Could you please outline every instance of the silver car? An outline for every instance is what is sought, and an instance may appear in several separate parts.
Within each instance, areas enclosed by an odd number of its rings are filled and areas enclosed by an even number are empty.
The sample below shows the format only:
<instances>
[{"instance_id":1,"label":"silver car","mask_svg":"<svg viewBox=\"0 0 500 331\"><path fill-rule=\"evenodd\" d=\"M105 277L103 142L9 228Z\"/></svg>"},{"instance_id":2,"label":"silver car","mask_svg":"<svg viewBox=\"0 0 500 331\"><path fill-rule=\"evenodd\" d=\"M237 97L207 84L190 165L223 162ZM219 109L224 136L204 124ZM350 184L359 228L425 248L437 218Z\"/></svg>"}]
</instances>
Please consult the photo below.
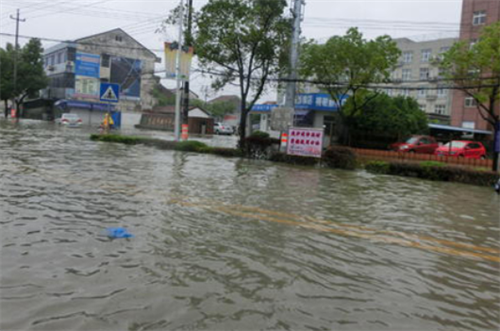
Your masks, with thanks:
<instances>
[{"instance_id":1,"label":"silver car","mask_svg":"<svg viewBox=\"0 0 500 331\"><path fill-rule=\"evenodd\" d=\"M60 119L56 119L56 122L61 125L64 125L70 127L80 127L82 124L82 120L77 114L69 113L63 113Z\"/></svg>"}]
</instances>

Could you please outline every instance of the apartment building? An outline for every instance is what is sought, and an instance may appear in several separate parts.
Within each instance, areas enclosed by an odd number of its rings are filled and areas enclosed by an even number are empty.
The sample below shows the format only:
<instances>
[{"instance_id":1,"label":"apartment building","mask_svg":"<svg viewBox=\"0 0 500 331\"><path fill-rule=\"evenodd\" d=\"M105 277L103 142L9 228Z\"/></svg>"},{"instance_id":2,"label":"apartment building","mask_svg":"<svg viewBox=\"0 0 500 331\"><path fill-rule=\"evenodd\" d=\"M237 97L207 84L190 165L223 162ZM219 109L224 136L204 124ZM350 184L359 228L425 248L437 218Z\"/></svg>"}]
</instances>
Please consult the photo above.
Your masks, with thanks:
<instances>
[{"instance_id":1,"label":"apartment building","mask_svg":"<svg viewBox=\"0 0 500 331\"><path fill-rule=\"evenodd\" d=\"M472 44L476 42L480 35L481 29L485 26L500 21L500 1L496 0L463 0L461 20L460 39L468 42ZM487 123L481 116L473 99L466 96L462 91L453 91L453 97L451 123L454 126L473 129L488 130L492 130ZM500 113L500 105L497 106L497 114Z\"/></svg>"},{"instance_id":2,"label":"apartment building","mask_svg":"<svg viewBox=\"0 0 500 331\"><path fill-rule=\"evenodd\" d=\"M448 38L418 42L407 38L394 39L401 52L401 57L391 75L391 80L395 83L385 90L391 96L401 95L416 98L421 109L426 112L430 120L443 124L449 124L452 104L452 91L441 87L445 85L441 79L438 67L436 64L442 53L446 52L457 40L456 38Z\"/></svg>"}]
</instances>

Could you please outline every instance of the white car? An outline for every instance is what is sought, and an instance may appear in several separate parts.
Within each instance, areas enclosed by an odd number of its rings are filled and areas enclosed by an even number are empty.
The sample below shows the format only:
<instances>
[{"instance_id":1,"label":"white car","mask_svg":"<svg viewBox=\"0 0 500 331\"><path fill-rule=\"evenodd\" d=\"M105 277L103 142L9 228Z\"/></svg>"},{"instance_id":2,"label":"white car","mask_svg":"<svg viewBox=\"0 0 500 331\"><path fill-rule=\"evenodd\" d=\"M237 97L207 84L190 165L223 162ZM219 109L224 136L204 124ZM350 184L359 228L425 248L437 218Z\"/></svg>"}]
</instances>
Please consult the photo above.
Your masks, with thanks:
<instances>
[{"instance_id":1,"label":"white car","mask_svg":"<svg viewBox=\"0 0 500 331\"><path fill-rule=\"evenodd\" d=\"M232 127L228 125L224 125L223 123L219 123L219 122L214 124L214 133L220 135L224 134L228 135L232 135L234 133Z\"/></svg>"},{"instance_id":2,"label":"white car","mask_svg":"<svg viewBox=\"0 0 500 331\"><path fill-rule=\"evenodd\" d=\"M56 119L56 122L61 125L64 125L70 127L78 127L82 125L82 120L77 114L69 113L63 113L60 119Z\"/></svg>"}]
</instances>

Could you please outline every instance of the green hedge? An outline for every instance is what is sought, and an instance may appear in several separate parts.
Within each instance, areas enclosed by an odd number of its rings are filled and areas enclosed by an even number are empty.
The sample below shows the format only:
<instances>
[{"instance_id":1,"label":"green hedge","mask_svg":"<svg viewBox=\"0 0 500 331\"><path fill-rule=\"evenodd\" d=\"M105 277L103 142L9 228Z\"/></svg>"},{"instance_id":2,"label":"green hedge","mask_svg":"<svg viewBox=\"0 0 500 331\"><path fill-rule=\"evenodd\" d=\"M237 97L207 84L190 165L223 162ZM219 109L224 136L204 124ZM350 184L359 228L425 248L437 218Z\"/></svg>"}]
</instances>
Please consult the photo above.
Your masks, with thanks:
<instances>
[{"instance_id":1,"label":"green hedge","mask_svg":"<svg viewBox=\"0 0 500 331\"><path fill-rule=\"evenodd\" d=\"M322 158L324 162L328 167L345 169L354 170L357 166L357 155L354 150L348 147L338 146L331 146L324 153Z\"/></svg>"},{"instance_id":2,"label":"green hedge","mask_svg":"<svg viewBox=\"0 0 500 331\"><path fill-rule=\"evenodd\" d=\"M404 176L433 180L455 182L485 186L491 186L499 180L500 176L498 173L490 171L479 171L464 167L441 164L436 164L429 162L414 163L406 162L396 162L370 161L366 163L365 168L370 172Z\"/></svg>"},{"instance_id":3,"label":"green hedge","mask_svg":"<svg viewBox=\"0 0 500 331\"><path fill-rule=\"evenodd\" d=\"M200 150L207 149L209 146L202 142L192 140L188 141L185 141L177 142L174 148L175 150L180 151L184 151L197 152Z\"/></svg>"},{"instance_id":4,"label":"green hedge","mask_svg":"<svg viewBox=\"0 0 500 331\"><path fill-rule=\"evenodd\" d=\"M278 152L273 152L275 153L271 153L269 160L275 162L279 162L297 165L316 165L320 160L319 158L305 157L292 155L288 155L284 153Z\"/></svg>"}]
</instances>

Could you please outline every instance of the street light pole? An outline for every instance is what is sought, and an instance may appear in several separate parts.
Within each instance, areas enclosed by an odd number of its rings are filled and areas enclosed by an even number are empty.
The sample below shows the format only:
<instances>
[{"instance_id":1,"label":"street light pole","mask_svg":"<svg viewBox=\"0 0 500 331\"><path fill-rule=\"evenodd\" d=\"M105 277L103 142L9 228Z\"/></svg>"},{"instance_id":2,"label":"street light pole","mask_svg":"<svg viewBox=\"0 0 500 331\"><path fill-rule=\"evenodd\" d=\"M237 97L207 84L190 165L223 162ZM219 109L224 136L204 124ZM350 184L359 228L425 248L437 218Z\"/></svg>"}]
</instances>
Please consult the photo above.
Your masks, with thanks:
<instances>
[{"instance_id":1,"label":"street light pole","mask_svg":"<svg viewBox=\"0 0 500 331\"><path fill-rule=\"evenodd\" d=\"M14 56L13 80L14 92L16 94L17 88L17 72L18 52L19 46L18 42L19 32L19 22L24 22L27 20L25 19L21 19L19 18L20 14L20 9L17 9L17 13L15 18L11 15L10 14L10 18L16 21L15 45ZM17 109L17 94L16 96L15 94L16 106L16 115L17 117L19 113L19 109Z\"/></svg>"},{"instance_id":2,"label":"street light pole","mask_svg":"<svg viewBox=\"0 0 500 331\"><path fill-rule=\"evenodd\" d=\"M180 2L179 20L179 24L178 47L176 57L176 95L175 116L174 133L175 137L175 141L180 141L180 113L182 93L181 88L181 57L182 47L183 27L184 5L184 1L182 0Z\"/></svg>"},{"instance_id":3,"label":"street light pole","mask_svg":"<svg viewBox=\"0 0 500 331\"><path fill-rule=\"evenodd\" d=\"M189 95L190 91L189 84L190 86L189 75L184 82L184 89L183 112L182 121L183 127L183 131L186 131L182 138L183 140L187 140L188 135L189 115L188 117L189 109ZM187 31L185 43L187 47L193 46L192 45L192 4L193 0L188 0L188 14Z\"/></svg>"}]
</instances>

